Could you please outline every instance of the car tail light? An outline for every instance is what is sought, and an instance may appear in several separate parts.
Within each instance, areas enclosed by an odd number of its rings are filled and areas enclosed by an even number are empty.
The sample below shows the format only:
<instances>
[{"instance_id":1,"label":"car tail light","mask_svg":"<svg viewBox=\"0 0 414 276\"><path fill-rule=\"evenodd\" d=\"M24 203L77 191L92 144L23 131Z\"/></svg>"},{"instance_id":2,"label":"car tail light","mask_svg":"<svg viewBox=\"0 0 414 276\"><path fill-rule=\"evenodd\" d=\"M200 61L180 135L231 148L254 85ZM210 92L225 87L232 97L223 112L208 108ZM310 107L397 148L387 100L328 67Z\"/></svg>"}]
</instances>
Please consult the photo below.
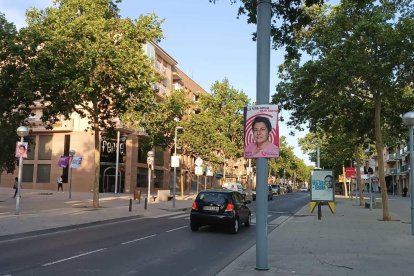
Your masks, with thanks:
<instances>
[{"instance_id":1,"label":"car tail light","mask_svg":"<svg viewBox=\"0 0 414 276\"><path fill-rule=\"evenodd\" d=\"M225 212L226 210L226 212L230 212L234 211L234 206L230 201L227 205Z\"/></svg>"},{"instance_id":2,"label":"car tail light","mask_svg":"<svg viewBox=\"0 0 414 276\"><path fill-rule=\"evenodd\" d=\"M198 207L195 201L194 201L192 205L192 210L198 211Z\"/></svg>"}]
</instances>

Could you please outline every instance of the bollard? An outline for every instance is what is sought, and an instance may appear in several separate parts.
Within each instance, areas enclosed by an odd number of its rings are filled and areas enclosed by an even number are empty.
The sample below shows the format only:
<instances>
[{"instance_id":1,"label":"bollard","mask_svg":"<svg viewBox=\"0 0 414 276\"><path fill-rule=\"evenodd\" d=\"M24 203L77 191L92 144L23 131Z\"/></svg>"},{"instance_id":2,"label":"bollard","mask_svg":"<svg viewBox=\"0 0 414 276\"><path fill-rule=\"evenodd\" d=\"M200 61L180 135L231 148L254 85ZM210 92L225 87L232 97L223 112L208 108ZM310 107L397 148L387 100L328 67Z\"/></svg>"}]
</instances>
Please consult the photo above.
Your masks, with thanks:
<instances>
[{"instance_id":1,"label":"bollard","mask_svg":"<svg viewBox=\"0 0 414 276\"><path fill-rule=\"evenodd\" d=\"M129 212L133 211L132 210L132 199L130 199L129 204Z\"/></svg>"},{"instance_id":2,"label":"bollard","mask_svg":"<svg viewBox=\"0 0 414 276\"><path fill-rule=\"evenodd\" d=\"M147 204L148 198L145 198L144 203L144 208L146 211L147 207Z\"/></svg>"}]
</instances>

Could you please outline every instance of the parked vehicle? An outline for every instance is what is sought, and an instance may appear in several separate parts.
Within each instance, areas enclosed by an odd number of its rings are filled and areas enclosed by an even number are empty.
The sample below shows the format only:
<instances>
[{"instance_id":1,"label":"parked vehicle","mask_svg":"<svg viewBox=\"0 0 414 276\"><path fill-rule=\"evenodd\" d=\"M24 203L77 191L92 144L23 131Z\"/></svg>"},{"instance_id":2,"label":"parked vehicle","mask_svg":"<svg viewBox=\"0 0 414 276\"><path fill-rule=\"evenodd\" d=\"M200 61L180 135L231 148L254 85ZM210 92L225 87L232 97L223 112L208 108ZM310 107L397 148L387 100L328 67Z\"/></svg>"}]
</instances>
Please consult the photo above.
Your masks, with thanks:
<instances>
[{"instance_id":1,"label":"parked vehicle","mask_svg":"<svg viewBox=\"0 0 414 276\"><path fill-rule=\"evenodd\" d=\"M277 195L280 194L280 185L275 184L271 184L273 185L269 185L271 186L273 195Z\"/></svg>"},{"instance_id":2,"label":"parked vehicle","mask_svg":"<svg viewBox=\"0 0 414 276\"><path fill-rule=\"evenodd\" d=\"M308 192L308 188L304 186L300 188L300 192Z\"/></svg>"},{"instance_id":3,"label":"parked vehicle","mask_svg":"<svg viewBox=\"0 0 414 276\"><path fill-rule=\"evenodd\" d=\"M271 186L269 184L268 186L268 200L273 200L273 191ZM252 200L255 201L256 199L256 189L252 189Z\"/></svg>"},{"instance_id":4,"label":"parked vehicle","mask_svg":"<svg viewBox=\"0 0 414 276\"><path fill-rule=\"evenodd\" d=\"M201 191L197 196L192 205L192 209L190 215L190 227L192 231L197 231L201 226L208 225L223 225L228 227L231 233L238 233L240 224L243 223L247 227L251 225L251 212L247 204L251 202L248 200L244 200L240 193L236 191L228 190L209 190Z\"/></svg>"}]
</instances>

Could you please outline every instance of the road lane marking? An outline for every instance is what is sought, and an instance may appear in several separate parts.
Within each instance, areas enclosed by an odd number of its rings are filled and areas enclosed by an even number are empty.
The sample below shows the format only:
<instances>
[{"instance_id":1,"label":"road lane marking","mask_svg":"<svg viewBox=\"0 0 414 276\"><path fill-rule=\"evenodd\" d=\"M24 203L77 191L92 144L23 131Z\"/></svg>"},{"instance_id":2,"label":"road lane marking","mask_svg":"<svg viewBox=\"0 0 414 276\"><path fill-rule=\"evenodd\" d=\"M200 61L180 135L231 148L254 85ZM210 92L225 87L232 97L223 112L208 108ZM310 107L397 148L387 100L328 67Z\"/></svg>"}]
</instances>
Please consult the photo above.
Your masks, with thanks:
<instances>
[{"instance_id":1,"label":"road lane marking","mask_svg":"<svg viewBox=\"0 0 414 276\"><path fill-rule=\"evenodd\" d=\"M168 233L171 232L181 229L188 227L189 226L184 226L180 227L173 229L165 231L166 232Z\"/></svg>"},{"instance_id":2,"label":"road lane marking","mask_svg":"<svg viewBox=\"0 0 414 276\"><path fill-rule=\"evenodd\" d=\"M184 214L176 216L169 217L169 219L176 219L186 217L190 215L187 213L185 214Z\"/></svg>"},{"instance_id":3,"label":"road lane marking","mask_svg":"<svg viewBox=\"0 0 414 276\"><path fill-rule=\"evenodd\" d=\"M105 250L106 250L106 248L102 248L102 249L95 250L93 251L87 252L77 255L68 258L60 259L60 260L48 263L41 265L45 267L48 266L63 262L77 258L87 255L88 255L99 252Z\"/></svg>"},{"instance_id":4,"label":"road lane marking","mask_svg":"<svg viewBox=\"0 0 414 276\"><path fill-rule=\"evenodd\" d=\"M135 242L146 239L151 238L155 236L156 236L156 234L152 234L154 235L150 235L145 237L140 238L125 242L121 243L123 245L128 244L134 242Z\"/></svg>"}]
</instances>

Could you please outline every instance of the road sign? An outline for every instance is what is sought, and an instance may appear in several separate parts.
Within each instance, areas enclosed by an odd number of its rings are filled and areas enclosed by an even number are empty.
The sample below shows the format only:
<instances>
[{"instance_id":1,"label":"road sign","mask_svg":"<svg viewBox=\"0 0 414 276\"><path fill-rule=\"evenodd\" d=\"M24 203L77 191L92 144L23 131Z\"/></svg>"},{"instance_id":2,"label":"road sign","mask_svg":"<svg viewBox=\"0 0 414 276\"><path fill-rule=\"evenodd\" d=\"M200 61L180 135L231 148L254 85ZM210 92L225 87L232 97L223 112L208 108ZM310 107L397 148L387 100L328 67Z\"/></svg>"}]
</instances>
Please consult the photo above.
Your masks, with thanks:
<instances>
[{"instance_id":1,"label":"road sign","mask_svg":"<svg viewBox=\"0 0 414 276\"><path fill-rule=\"evenodd\" d=\"M195 169L195 175L202 175L203 174L203 170L201 166L196 166Z\"/></svg>"}]
</instances>

